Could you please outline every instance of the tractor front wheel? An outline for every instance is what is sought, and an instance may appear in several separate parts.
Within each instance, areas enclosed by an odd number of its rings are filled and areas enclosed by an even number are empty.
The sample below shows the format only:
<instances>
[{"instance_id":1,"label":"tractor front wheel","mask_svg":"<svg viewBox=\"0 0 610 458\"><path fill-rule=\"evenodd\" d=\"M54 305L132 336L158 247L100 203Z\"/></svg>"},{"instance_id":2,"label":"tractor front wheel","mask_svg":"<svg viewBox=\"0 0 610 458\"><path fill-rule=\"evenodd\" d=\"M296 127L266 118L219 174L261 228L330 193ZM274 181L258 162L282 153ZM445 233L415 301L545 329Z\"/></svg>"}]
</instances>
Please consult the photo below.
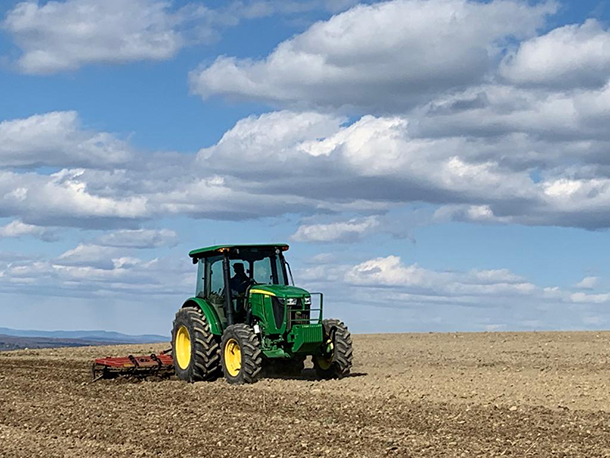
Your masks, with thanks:
<instances>
[{"instance_id":1,"label":"tractor front wheel","mask_svg":"<svg viewBox=\"0 0 610 458\"><path fill-rule=\"evenodd\" d=\"M258 379L262 369L262 354L259 337L250 326L243 324L236 324L227 327L223 334L221 346L221 358L224 375L227 381L232 384L255 383Z\"/></svg>"},{"instance_id":2,"label":"tractor front wheel","mask_svg":"<svg viewBox=\"0 0 610 458\"><path fill-rule=\"evenodd\" d=\"M192 382L215 379L219 374L220 363L219 346L217 339L212 333L205 317L200 311L192 307L186 307L178 310L173 324L172 339L172 349L175 373L180 379Z\"/></svg>"},{"instance_id":3,"label":"tractor front wheel","mask_svg":"<svg viewBox=\"0 0 610 458\"><path fill-rule=\"evenodd\" d=\"M343 322L333 319L323 320L325 342L322 356L321 354L313 357L314 368L318 377L325 379L342 378L349 374L353 363L353 352L351 335L347 327Z\"/></svg>"}]
</instances>

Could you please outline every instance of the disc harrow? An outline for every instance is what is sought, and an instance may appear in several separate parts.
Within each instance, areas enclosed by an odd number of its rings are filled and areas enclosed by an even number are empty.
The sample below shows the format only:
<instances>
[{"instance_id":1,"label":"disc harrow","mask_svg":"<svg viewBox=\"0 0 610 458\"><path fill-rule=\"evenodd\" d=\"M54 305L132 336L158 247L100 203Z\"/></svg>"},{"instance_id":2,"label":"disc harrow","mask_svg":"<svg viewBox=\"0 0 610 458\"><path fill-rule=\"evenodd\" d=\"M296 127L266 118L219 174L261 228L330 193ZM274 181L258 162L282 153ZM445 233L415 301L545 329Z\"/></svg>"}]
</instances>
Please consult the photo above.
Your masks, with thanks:
<instances>
[{"instance_id":1,"label":"disc harrow","mask_svg":"<svg viewBox=\"0 0 610 458\"><path fill-rule=\"evenodd\" d=\"M155 376L163 378L171 376L174 372L173 360L170 349L157 354L152 354L145 356L108 357L95 359L91 371L93 382L103 379L111 379L119 377L136 378L145 378Z\"/></svg>"}]
</instances>

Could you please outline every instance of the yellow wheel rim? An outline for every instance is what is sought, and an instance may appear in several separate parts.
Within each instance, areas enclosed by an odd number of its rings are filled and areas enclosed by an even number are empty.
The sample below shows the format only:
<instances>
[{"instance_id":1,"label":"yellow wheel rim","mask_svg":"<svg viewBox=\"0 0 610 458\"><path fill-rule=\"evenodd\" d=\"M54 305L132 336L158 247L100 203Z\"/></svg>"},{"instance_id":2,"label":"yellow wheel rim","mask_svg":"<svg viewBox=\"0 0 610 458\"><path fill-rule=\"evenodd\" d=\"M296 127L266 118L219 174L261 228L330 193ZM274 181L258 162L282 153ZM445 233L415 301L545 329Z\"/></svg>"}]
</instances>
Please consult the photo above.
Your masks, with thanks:
<instances>
[{"instance_id":1,"label":"yellow wheel rim","mask_svg":"<svg viewBox=\"0 0 610 458\"><path fill-rule=\"evenodd\" d=\"M320 357L317 358L318 365L324 370L328 370L331 367L332 363L332 355L326 358Z\"/></svg>"},{"instance_id":2,"label":"yellow wheel rim","mask_svg":"<svg viewBox=\"0 0 610 458\"><path fill-rule=\"evenodd\" d=\"M176 335L175 350L175 356L177 360L178 364L181 369L186 370L190 364L191 358L191 343L190 334L186 326L181 326L178 331Z\"/></svg>"},{"instance_id":3,"label":"yellow wheel rim","mask_svg":"<svg viewBox=\"0 0 610 458\"><path fill-rule=\"evenodd\" d=\"M225 343L224 354L224 359L225 367L229 374L233 377L237 376L241 369L241 350L239 344L235 338L231 338Z\"/></svg>"}]
</instances>

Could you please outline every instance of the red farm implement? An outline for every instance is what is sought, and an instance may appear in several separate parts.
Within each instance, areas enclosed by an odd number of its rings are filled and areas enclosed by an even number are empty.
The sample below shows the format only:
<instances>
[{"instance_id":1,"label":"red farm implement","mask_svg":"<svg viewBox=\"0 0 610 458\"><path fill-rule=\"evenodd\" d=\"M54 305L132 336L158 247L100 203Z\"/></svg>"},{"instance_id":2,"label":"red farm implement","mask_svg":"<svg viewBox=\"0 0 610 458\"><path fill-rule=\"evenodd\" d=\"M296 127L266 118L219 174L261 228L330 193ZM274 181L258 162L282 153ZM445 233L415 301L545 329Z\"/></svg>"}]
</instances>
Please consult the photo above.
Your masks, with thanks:
<instances>
[{"instance_id":1,"label":"red farm implement","mask_svg":"<svg viewBox=\"0 0 610 458\"><path fill-rule=\"evenodd\" d=\"M91 369L93 381L97 381L101 379L110 379L119 377L138 378L145 378L150 376L167 377L171 376L174 372L173 361L170 350L157 354L153 354L146 356L135 356L98 358L94 362Z\"/></svg>"}]
</instances>

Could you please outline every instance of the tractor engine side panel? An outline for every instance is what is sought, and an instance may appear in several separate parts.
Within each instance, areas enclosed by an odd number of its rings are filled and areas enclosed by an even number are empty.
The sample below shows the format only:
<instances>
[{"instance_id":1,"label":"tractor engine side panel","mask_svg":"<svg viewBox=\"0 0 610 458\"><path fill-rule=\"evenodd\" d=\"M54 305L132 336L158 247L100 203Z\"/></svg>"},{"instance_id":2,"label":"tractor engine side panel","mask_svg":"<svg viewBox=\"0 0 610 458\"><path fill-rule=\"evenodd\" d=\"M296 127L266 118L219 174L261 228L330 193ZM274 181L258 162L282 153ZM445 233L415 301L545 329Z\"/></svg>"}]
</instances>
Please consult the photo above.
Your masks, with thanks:
<instances>
[{"instance_id":1,"label":"tractor engine side panel","mask_svg":"<svg viewBox=\"0 0 610 458\"><path fill-rule=\"evenodd\" d=\"M282 334L286 331L285 314L285 306L276 296L264 295L264 302L265 327L268 334Z\"/></svg>"},{"instance_id":2,"label":"tractor engine side panel","mask_svg":"<svg viewBox=\"0 0 610 458\"><path fill-rule=\"evenodd\" d=\"M264 298L264 296L260 294L251 294L249 300L249 304L251 316L259 320L259 322L262 322L264 328L265 321Z\"/></svg>"}]
</instances>

